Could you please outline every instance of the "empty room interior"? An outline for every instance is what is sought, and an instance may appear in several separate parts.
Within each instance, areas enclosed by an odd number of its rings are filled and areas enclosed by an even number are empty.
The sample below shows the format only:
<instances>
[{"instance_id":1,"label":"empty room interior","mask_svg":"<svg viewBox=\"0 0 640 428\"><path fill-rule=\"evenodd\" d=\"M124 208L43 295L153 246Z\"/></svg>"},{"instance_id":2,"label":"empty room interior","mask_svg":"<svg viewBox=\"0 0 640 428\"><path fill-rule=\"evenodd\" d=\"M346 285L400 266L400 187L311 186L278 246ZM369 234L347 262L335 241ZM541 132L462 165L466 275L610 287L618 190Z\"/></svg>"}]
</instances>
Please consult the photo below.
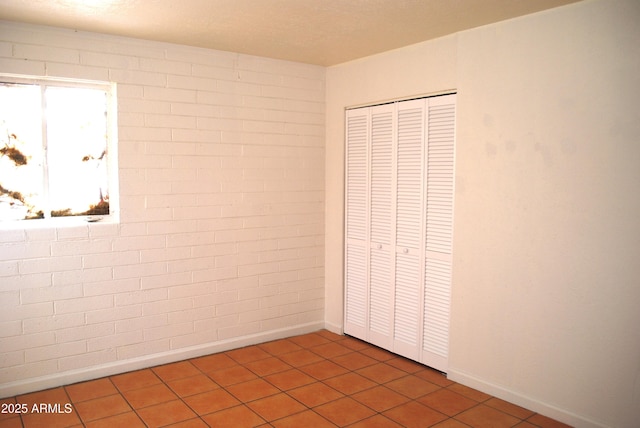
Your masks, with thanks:
<instances>
[{"instance_id":1,"label":"empty room interior","mask_svg":"<svg viewBox=\"0 0 640 428\"><path fill-rule=\"evenodd\" d=\"M441 373L438 387L453 385L570 426L634 428L640 419L640 4L637 0L452 1L414 0L306 0L143 2L128 0L32 2L0 0L0 371L0 426L27 426L36 408L20 409L19 398L38 391L65 390L74 401L73 385L105 378L128 399L117 380L120 375L187 361L208 376L207 382L233 395L233 388L197 364L215 355L258 366L251 358L270 358L319 380L276 343L324 359L323 365L366 377L367 367L356 367L355 355L372 363L380 354L408 373ZM337 419L290 390L264 376L265 386L305 405L290 421L320 421L338 426L410 426L396 408L377 408L350 397L365 413L343 411L355 419ZM430 410L428 393L407 387L406 394L389 379L381 387ZM426 426L498 426L446 412ZM259 415L252 425L287 426L283 415L269 419L250 403L244 406ZM501 426L545 426L523 416ZM195 426L215 426L213 413L189 421ZM343 397L327 373L321 387ZM86 192L91 198L70 209L73 197ZM80 94L99 94L94 108ZM87 134L102 144L88 149ZM64 405L43 410L64 414Z\"/></svg>"}]
</instances>

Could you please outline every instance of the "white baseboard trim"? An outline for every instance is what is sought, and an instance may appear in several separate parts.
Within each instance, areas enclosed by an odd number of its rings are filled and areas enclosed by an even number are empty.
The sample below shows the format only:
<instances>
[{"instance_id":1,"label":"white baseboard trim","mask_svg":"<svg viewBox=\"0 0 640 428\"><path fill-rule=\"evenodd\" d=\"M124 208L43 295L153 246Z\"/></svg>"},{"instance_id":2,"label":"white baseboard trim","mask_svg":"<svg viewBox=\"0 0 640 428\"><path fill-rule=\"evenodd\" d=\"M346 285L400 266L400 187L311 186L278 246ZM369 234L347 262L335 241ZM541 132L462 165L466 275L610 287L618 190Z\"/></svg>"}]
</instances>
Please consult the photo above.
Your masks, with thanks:
<instances>
[{"instance_id":1,"label":"white baseboard trim","mask_svg":"<svg viewBox=\"0 0 640 428\"><path fill-rule=\"evenodd\" d=\"M337 334L342 335L344 334L344 330L342 325L340 325L328 322L325 322L324 327L327 330L331 332Z\"/></svg>"},{"instance_id":2,"label":"white baseboard trim","mask_svg":"<svg viewBox=\"0 0 640 428\"><path fill-rule=\"evenodd\" d=\"M265 332L184 348L154 354L121 361L117 361L100 365L12 382L0 384L0 398L8 397L80 382L160 365L243 347L321 330L326 327L323 322L314 322Z\"/></svg>"},{"instance_id":3,"label":"white baseboard trim","mask_svg":"<svg viewBox=\"0 0 640 428\"><path fill-rule=\"evenodd\" d=\"M447 378L453 381L478 390L509 402L564 423L574 427L585 428L608 428L608 426L598 422L554 406L534 398L519 393L499 385L488 382L474 376L449 367L447 374Z\"/></svg>"}]
</instances>

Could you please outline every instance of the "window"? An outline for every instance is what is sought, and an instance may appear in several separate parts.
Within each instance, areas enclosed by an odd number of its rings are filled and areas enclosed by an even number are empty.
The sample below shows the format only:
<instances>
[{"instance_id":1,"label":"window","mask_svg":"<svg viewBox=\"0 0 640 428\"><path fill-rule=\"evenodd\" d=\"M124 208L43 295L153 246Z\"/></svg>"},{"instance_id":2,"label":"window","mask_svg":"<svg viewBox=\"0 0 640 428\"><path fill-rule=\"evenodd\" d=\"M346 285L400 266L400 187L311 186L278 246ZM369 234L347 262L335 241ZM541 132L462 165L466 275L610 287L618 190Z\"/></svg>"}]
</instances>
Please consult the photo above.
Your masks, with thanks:
<instances>
[{"instance_id":1,"label":"window","mask_svg":"<svg viewBox=\"0 0 640 428\"><path fill-rule=\"evenodd\" d=\"M0 76L0 221L76 216L86 216L88 220L97 220L114 212L110 199L110 188L114 188L114 180L109 171L114 171L115 147L111 122L115 116L113 105L114 86L108 84L28 79Z\"/></svg>"}]
</instances>

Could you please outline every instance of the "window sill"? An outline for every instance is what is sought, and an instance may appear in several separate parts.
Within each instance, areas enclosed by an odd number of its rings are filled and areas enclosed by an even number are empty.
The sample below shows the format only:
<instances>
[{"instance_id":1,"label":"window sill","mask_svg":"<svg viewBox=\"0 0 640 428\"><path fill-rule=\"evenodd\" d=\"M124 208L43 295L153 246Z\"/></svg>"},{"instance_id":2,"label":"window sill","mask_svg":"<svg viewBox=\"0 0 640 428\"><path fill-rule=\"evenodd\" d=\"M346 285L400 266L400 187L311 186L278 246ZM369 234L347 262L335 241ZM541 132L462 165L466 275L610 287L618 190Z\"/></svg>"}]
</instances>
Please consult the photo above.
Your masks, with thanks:
<instances>
[{"instance_id":1,"label":"window sill","mask_svg":"<svg viewBox=\"0 0 640 428\"><path fill-rule=\"evenodd\" d=\"M54 229L86 226L101 225L110 225L119 224L119 218L115 215L103 216L78 216L60 217L45 219L17 220L12 220L0 221L0 230L17 230L48 229Z\"/></svg>"}]
</instances>

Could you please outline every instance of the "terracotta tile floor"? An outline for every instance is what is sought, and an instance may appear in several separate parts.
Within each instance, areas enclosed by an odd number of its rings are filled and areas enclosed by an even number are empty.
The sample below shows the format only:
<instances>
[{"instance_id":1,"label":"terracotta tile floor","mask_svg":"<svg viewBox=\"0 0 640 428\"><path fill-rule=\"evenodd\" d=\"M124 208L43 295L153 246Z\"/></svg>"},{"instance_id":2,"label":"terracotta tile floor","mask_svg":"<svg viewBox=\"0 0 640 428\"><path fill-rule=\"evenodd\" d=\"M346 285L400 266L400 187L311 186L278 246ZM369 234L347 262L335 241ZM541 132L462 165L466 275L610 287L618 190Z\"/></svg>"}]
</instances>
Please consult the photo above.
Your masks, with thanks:
<instances>
[{"instance_id":1,"label":"terracotta tile floor","mask_svg":"<svg viewBox=\"0 0 640 428\"><path fill-rule=\"evenodd\" d=\"M438 372L355 339L322 331L95 380L3 399L2 403L26 404L30 412L22 415L0 414L0 428L58 427L234 427L437 427L444 428L467 427L567 427L561 423L449 380ZM43 413L31 412L34 405L50 405Z\"/></svg>"}]
</instances>

